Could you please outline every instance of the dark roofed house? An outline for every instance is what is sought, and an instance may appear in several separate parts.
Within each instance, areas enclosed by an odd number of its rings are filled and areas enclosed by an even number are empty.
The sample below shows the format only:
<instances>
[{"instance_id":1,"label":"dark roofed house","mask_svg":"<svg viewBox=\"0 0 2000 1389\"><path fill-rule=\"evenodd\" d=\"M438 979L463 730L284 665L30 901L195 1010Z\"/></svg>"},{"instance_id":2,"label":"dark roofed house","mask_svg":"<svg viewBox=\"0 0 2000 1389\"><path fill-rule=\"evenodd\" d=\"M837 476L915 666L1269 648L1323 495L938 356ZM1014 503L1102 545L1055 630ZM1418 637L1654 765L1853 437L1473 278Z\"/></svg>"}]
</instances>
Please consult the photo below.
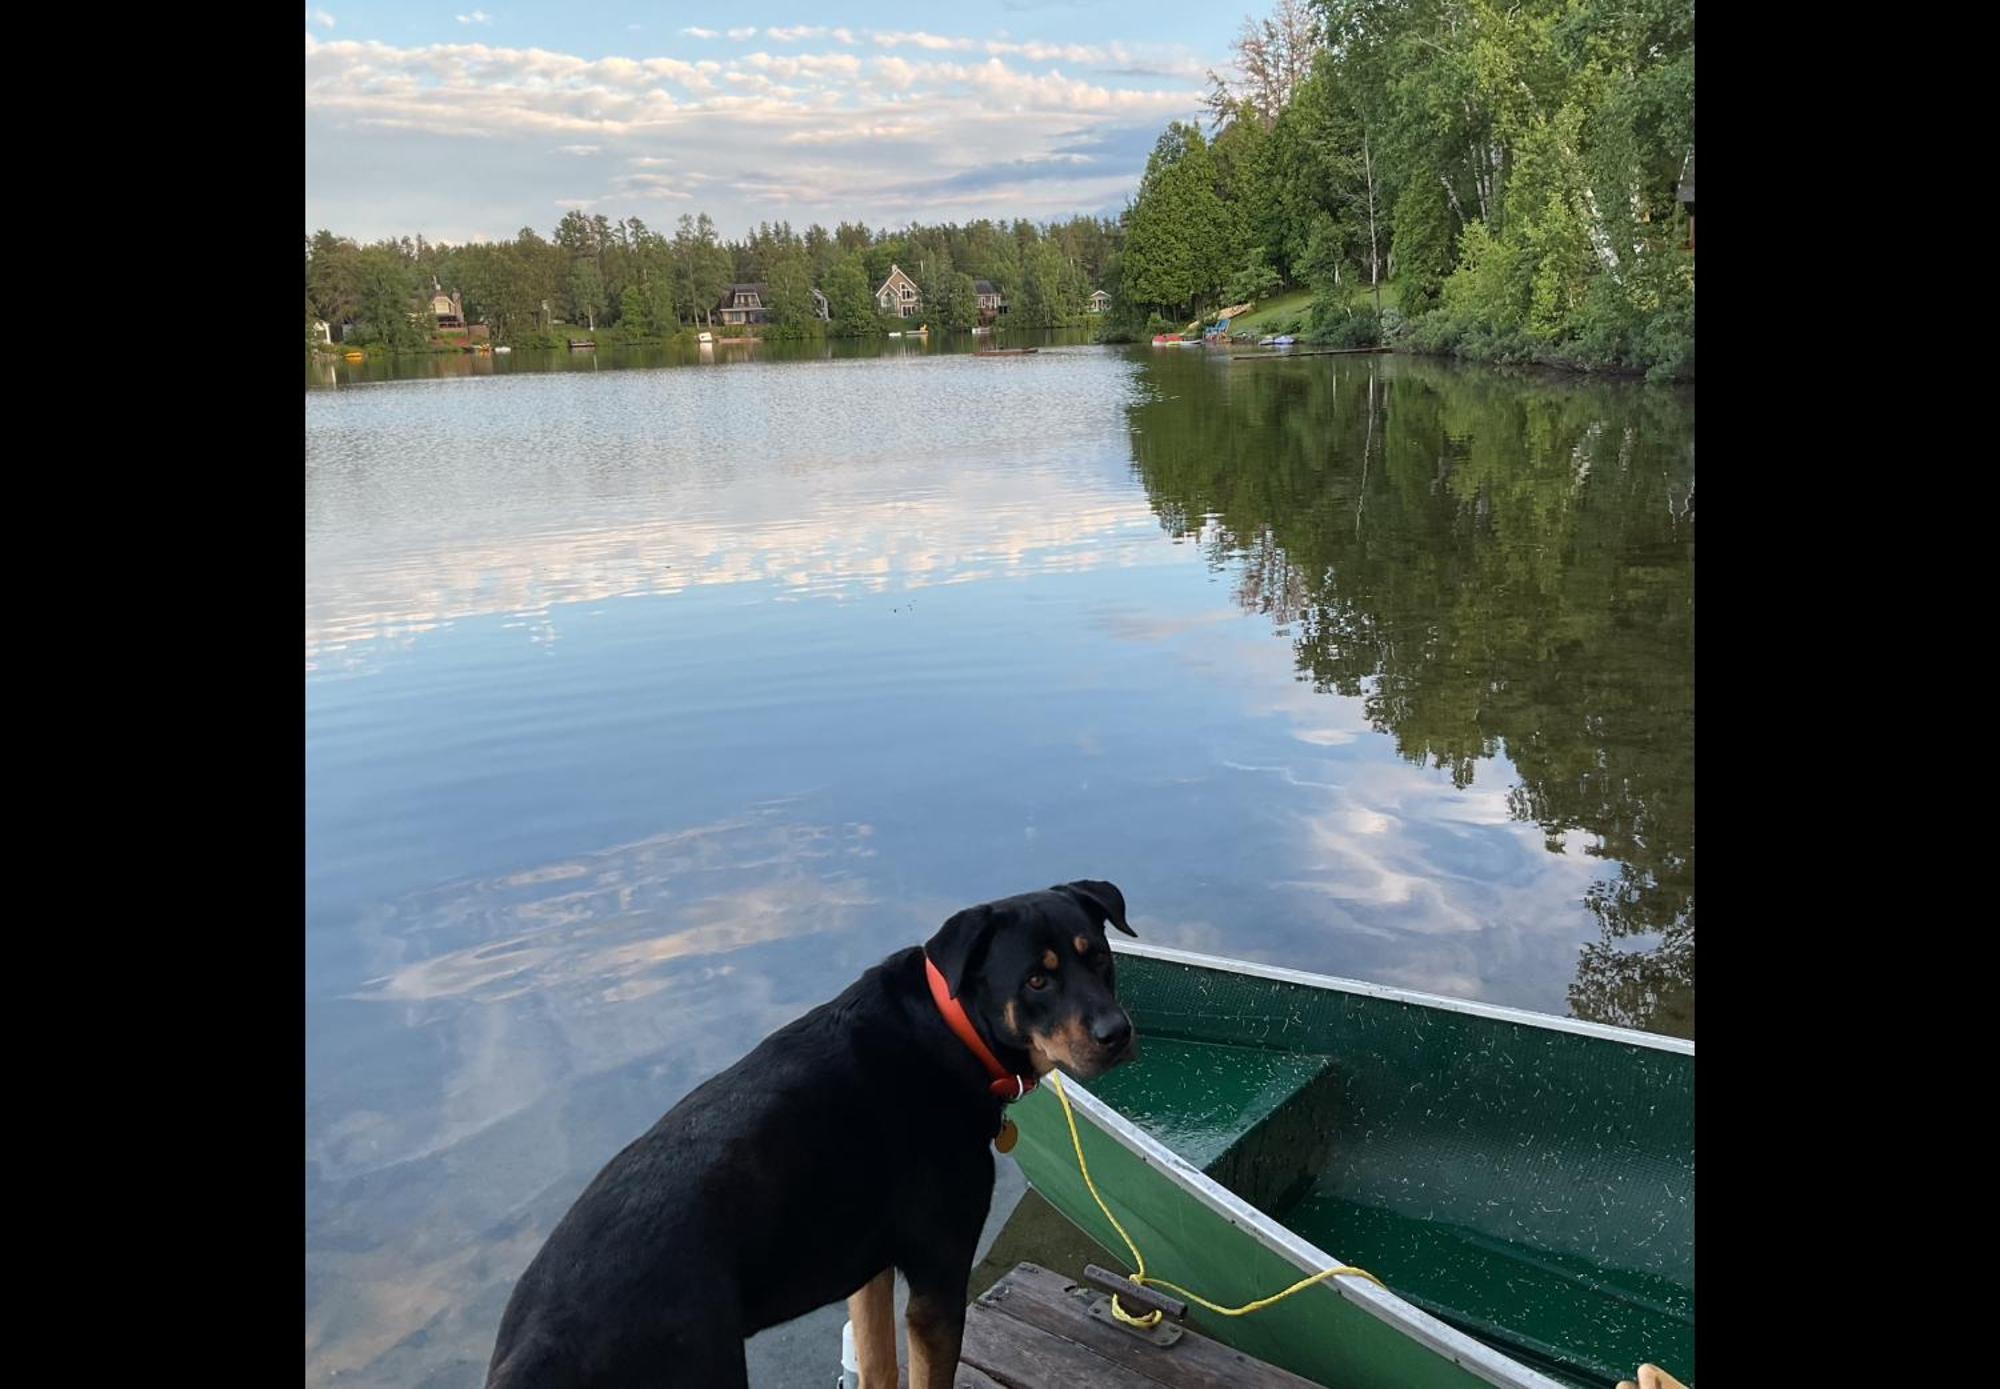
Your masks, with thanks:
<instances>
[{"instance_id":1,"label":"dark roofed house","mask_svg":"<svg viewBox=\"0 0 2000 1389\"><path fill-rule=\"evenodd\" d=\"M768 284L763 282L735 283L727 286L717 307L720 321L727 325L762 324L769 322L765 299L768 293Z\"/></svg>"},{"instance_id":2,"label":"dark roofed house","mask_svg":"<svg viewBox=\"0 0 2000 1389\"><path fill-rule=\"evenodd\" d=\"M758 325L769 323L768 282L732 283L726 288L716 309L720 320L725 325ZM830 305L819 289L810 289L815 315L823 321L830 317Z\"/></svg>"},{"instance_id":3,"label":"dark roofed house","mask_svg":"<svg viewBox=\"0 0 2000 1389\"><path fill-rule=\"evenodd\" d=\"M1009 306L1005 296L993 282L983 279L978 279L973 282L981 322L1007 314Z\"/></svg>"}]
</instances>

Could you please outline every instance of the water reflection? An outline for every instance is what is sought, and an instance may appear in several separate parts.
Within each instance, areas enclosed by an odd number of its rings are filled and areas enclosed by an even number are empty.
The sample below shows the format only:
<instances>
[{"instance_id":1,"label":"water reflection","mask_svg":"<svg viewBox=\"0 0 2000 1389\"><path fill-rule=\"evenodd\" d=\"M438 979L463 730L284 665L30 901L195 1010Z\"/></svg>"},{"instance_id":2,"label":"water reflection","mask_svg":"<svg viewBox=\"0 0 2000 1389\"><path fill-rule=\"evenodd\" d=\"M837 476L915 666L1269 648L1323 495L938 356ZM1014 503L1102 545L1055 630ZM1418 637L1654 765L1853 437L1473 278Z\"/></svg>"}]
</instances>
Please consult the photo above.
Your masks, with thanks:
<instances>
[{"instance_id":1,"label":"water reflection","mask_svg":"<svg viewBox=\"0 0 2000 1389\"><path fill-rule=\"evenodd\" d=\"M369 1384L415 1383L431 1374L473 1384L512 1279L574 1195L577 1181L658 1116L662 1095L676 1096L735 1059L744 1042L795 1017L825 970L857 973L871 959L853 929L864 911L903 935L917 929L902 905L880 903L862 875L872 854L869 825L811 823L796 804L768 804L729 820L480 880L454 882L407 894L372 910L360 932L371 978L309 1010L307 1221L312 1244L306 1353L315 1379L366 1371Z\"/></svg>"},{"instance_id":2,"label":"water reflection","mask_svg":"<svg viewBox=\"0 0 2000 1389\"><path fill-rule=\"evenodd\" d=\"M1580 1018L1692 1036L1694 966L1692 397L1683 393L1465 372L1412 360L1219 365L1172 356L1151 365L1149 398L1129 409L1133 451L1153 505L1169 533L1199 539L1215 568L1232 574L1238 602L1291 635L1297 668L1316 690L1361 698L1369 721L1410 761L1448 771L1455 787L1473 787L1482 762L1504 753L1521 780L1507 795L1511 815L1541 827L1550 853L1580 851L1617 864L1585 894L1601 938L1586 947L1568 999ZM1216 372L1224 373L1228 409L1213 409Z\"/></svg>"},{"instance_id":3,"label":"water reflection","mask_svg":"<svg viewBox=\"0 0 2000 1389\"><path fill-rule=\"evenodd\" d=\"M420 380L454 379L704 365L715 366L909 358L971 354L990 346L1046 348L1089 344L1094 333L1091 329L1011 330L996 339L963 334L917 337L764 341L745 338L725 338L708 345L683 340L630 346L605 345L592 350L550 349L517 349L509 353L442 352L400 356L373 355L354 363L339 355L308 355L305 382L311 388Z\"/></svg>"}]
</instances>

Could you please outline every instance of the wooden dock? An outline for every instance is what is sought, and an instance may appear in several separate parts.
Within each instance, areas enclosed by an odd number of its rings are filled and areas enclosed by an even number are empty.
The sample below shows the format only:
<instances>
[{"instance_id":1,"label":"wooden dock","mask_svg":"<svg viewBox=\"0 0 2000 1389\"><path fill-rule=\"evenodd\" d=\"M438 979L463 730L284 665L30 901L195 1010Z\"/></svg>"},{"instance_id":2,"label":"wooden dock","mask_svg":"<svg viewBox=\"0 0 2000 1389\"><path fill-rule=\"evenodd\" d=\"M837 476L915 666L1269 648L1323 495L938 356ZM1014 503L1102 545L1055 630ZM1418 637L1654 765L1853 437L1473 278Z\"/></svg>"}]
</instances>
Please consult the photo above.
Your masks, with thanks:
<instances>
[{"instance_id":1,"label":"wooden dock","mask_svg":"<svg viewBox=\"0 0 2000 1389\"><path fill-rule=\"evenodd\" d=\"M1348 349L1311 348L1248 352L1231 352L1228 360L1237 361L1311 357L1333 355L1373 355L1390 353L1394 349L1384 346Z\"/></svg>"},{"instance_id":2,"label":"wooden dock","mask_svg":"<svg viewBox=\"0 0 2000 1389\"><path fill-rule=\"evenodd\" d=\"M1174 1313L1182 1304L1149 1290L1127 1292L1127 1310L1160 1305L1171 1314L1150 1333L1137 1332L1109 1319L1107 1292L1071 1281L1034 1264L1020 1262L969 1306L959 1367L953 1389L1316 1389L1312 1382L1254 1359L1179 1325ZM1108 1285L1123 1282L1092 1268L1090 1277Z\"/></svg>"}]
</instances>

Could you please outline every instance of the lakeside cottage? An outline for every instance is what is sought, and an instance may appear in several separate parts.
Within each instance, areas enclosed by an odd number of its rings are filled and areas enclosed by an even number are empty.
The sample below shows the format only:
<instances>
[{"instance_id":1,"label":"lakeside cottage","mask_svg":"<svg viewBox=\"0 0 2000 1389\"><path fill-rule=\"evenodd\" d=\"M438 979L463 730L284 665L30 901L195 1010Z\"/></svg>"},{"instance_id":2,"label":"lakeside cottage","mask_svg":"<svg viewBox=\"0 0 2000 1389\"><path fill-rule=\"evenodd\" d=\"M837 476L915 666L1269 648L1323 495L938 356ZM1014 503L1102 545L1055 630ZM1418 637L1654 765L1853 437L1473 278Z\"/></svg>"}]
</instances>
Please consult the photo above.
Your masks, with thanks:
<instances>
[{"instance_id":1,"label":"lakeside cottage","mask_svg":"<svg viewBox=\"0 0 2000 1389\"><path fill-rule=\"evenodd\" d=\"M921 295L916 283L893 262L888 275L874 295L881 311L907 318L915 316L921 311Z\"/></svg>"},{"instance_id":2,"label":"lakeside cottage","mask_svg":"<svg viewBox=\"0 0 2000 1389\"><path fill-rule=\"evenodd\" d=\"M763 282L732 283L726 287L716 307L717 316L724 325L764 324L768 322L768 311L764 303L764 297L768 292L768 284Z\"/></svg>"},{"instance_id":3,"label":"lakeside cottage","mask_svg":"<svg viewBox=\"0 0 2000 1389\"><path fill-rule=\"evenodd\" d=\"M1088 312L1095 314L1108 312L1110 305L1111 298L1108 293L1100 289L1092 290L1088 298Z\"/></svg>"},{"instance_id":4,"label":"lakeside cottage","mask_svg":"<svg viewBox=\"0 0 2000 1389\"><path fill-rule=\"evenodd\" d=\"M719 321L725 325L762 325L770 322L768 301L769 289L767 282L733 283L726 287L715 309ZM819 289L810 289L815 316L824 321L830 318L830 303Z\"/></svg>"},{"instance_id":5,"label":"lakeside cottage","mask_svg":"<svg viewBox=\"0 0 2000 1389\"><path fill-rule=\"evenodd\" d=\"M441 330L458 330L464 328L465 322L461 294L457 291L445 292L434 276L432 290L428 298L428 303L419 313L427 312L435 318L437 327Z\"/></svg>"},{"instance_id":6,"label":"lakeside cottage","mask_svg":"<svg viewBox=\"0 0 2000 1389\"><path fill-rule=\"evenodd\" d=\"M464 312L461 293L457 291L445 292L434 275L432 292L421 297L411 315L413 319L421 320L427 317L434 322L436 331L441 333L464 334L469 341L486 341L490 336L490 329L486 323L468 324Z\"/></svg>"},{"instance_id":7,"label":"lakeside cottage","mask_svg":"<svg viewBox=\"0 0 2000 1389\"><path fill-rule=\"evenodd\" d=\"M1008 312L1008 302L997 286L989 280L980 279L973 282L980 320L987 323Z\"/></svg>"}]
</instances>

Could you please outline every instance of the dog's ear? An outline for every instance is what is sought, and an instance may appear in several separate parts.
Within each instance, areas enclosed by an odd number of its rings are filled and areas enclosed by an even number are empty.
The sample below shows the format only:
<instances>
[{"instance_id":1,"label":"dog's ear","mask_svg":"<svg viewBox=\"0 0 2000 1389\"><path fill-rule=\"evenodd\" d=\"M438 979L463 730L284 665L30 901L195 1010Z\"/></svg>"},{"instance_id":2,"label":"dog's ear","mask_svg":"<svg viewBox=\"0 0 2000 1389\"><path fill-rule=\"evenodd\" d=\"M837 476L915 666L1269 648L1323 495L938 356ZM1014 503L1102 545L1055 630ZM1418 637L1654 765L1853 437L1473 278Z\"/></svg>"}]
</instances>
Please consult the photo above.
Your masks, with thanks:
<instances>
[{"instance_id":1,"label":"dog's ear","mask_svg":"<svg viewBox=\"0 0 2000 1389\"><path fill-rule=\"evenodd\" d=\"M1107 920L1126 935L1136 937L1136 932L1127 924L1125 902L1120 890L1109 882L1093 880L1078 880L1052 889L1076 899L1100 924Z\"/></svg>"},{"instance_id":2,"label":"dog's ear","mask_svg":"<svg viewBox=\"0 0 2000 1389\"><path fill-rule=\"evenodd\" d=\"M989 905L980 905L959 911L948 919L925 946L925 953L945 978L951 997L958 998L963 982L975 972L984 956L998 921Z\"/></svg>"}]
</instances>

